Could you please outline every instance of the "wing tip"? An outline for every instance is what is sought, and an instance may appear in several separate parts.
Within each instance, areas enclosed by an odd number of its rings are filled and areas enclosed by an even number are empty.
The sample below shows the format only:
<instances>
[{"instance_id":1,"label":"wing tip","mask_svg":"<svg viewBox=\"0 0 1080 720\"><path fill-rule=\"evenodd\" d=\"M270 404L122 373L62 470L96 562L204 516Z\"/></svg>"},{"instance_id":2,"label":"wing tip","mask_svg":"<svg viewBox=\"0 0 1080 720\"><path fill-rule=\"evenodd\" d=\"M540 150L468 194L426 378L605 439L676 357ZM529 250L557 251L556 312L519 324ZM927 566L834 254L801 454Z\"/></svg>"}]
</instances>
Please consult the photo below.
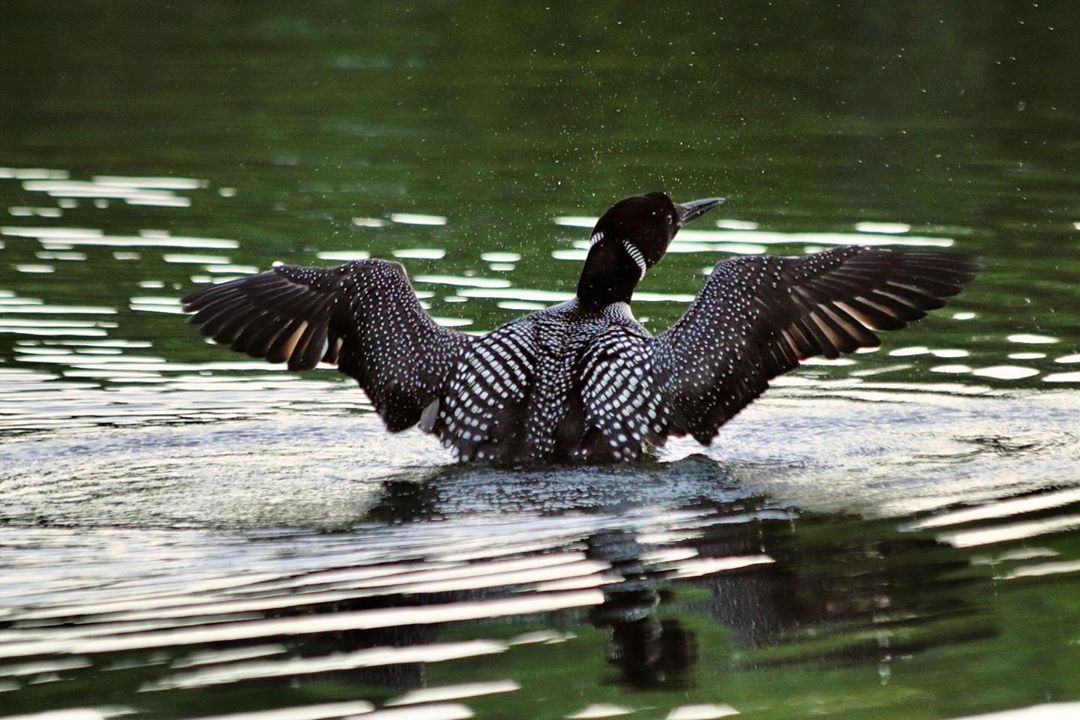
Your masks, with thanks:
<instances>
[{"instance_id":1,"label":"wing tip","mask_svg":"<svg viewBox=\"0 0 1080 720\"><path fill-rule=\"evenodd\" d=\"M184 312L189 313L198 311L202 302L210 292L211 292L218 286L210 286L191 291L180 299L180 303Z\"/></svg>"}]
</instances>

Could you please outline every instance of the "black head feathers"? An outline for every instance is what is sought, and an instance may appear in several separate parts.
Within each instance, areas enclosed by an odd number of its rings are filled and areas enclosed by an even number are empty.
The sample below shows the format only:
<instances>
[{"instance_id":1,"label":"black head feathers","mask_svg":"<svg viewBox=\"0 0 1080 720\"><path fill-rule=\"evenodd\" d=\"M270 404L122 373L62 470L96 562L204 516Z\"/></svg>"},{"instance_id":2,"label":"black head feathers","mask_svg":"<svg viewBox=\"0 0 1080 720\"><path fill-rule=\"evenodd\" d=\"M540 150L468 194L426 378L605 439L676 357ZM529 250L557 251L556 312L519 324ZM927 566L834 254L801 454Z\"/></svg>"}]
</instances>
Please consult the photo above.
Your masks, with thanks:
<instances>
[{"instance_id":1,"label":"black head feathers","mask_svg":"<svg viewBox=\"0 0 1080 720\"><path fill-rule=\"evenodd\" d=\"M652 192L626 198L616 203L601 216L594 227L590 243L590 250L578 287L578 297L587 304L607 304L613 302L628 302L633 289L649 269L662 259L670 243L682 225L695 219L722 202L723 198L710 198L677 205L664 192Z\"/></svg>"}]
</instances>

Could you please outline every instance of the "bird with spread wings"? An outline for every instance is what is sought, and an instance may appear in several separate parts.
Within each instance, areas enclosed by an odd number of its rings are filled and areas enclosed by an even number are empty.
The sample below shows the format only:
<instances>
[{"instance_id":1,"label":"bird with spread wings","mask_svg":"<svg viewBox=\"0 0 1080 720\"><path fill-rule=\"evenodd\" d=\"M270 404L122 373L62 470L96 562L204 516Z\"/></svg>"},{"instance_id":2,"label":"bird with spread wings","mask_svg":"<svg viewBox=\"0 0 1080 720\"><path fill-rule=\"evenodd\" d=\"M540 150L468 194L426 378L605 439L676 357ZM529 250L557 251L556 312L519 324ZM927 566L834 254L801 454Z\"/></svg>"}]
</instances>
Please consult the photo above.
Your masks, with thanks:
<instances>
[{"instance_id":1,"label":"bird with spread wings","mask_svg":"<svg viewBox=\"0 0 1080 720\"><path fill-rule=\"evenodd\" d=\"M418 424L455 449L462 458L513 462L552 459L628 459L640 457L643 446L663 444L667 437L688 434L707 445L722 425L765 391L770 380L814 356L832 357L880 344L876 331L897 329L939 307L975 275L977 262L965 255L846 246L800 257L740 257L718 262L691 305L669 329L654 338L630 316L590 325L586 340L573 343L552 329L541 310L485 335L469 335L438 325L420 305L403 267L394 261L362 260L327 269L281 265L263 273L198 290L181 301L201 333L237 351L303 371L327 362L357 381L390 431L400 431ZM524 434L534 408L545 351L573 355L566 364L573 376L549 422L572 429L570 441L556 427L544 449L510 450ZM633 383L634 397L618 405L599 385L621 379ZM582 308L557 306L580 327ZM467 416L474 408L480 420Z\"/></svg>"}]
</instances>

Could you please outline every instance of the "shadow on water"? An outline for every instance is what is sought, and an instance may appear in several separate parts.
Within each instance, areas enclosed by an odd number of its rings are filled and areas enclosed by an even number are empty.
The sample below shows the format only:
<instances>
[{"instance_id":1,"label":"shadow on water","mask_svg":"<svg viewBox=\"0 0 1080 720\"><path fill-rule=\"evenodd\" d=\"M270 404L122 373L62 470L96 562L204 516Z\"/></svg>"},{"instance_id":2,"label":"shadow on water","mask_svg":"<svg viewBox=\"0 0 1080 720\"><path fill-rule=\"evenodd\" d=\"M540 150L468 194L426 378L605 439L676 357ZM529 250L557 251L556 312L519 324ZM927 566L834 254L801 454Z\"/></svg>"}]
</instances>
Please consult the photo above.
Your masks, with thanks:
<instances>
[{"instance_id":1,"label":"shadow on water","mask_svg":"<svg viewBox=\"0 0 1080 720\"><path fill-rule=\"evenodd\" d=\"M643 468L552 469L515 473L455 466L398 470L372 482L365 509L335 529L269 528L225 532L107 526L64 528L0 525L3 608L0 618L0 689L11 713L73 706L167 718L304 706L303 717L338 717L378 708L416 708L419 717L585 717L609 710L711 708L703 717L772 706L774 687L783 684L788 710L811 711L826 688L845 687L855 705L903 716L905 692L933 692L935 673L971 673L965 680L987 686L997 678L993 664L966 669L958 665L967 654L1024 653L1032 635L1077 617L1070 584L1061 585L1080 557L1074 537L1060 531L1080 523L1080 492L1052 489L1007 500L916 517L871 519L843 513L817 512L750 490L737 479L739 469L699 455ZM1033 583L1048 578L1038 594L1046 615L1031 627L1009 615L1010 605L1031 600ZM1056 652L1076 659L1076 638L1061 637Z\"/></svg>"}]
</instances>

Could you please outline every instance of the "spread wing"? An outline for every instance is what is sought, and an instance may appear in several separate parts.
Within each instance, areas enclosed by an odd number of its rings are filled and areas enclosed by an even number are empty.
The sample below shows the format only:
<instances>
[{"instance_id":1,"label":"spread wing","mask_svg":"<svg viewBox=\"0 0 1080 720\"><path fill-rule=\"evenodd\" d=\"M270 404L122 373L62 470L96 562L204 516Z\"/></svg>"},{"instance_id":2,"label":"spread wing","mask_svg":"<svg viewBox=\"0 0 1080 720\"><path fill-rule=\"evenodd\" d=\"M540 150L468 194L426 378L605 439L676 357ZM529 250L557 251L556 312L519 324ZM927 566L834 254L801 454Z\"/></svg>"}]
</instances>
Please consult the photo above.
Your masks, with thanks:
<instances>
[{"instance_id":1,"label":"spread wing","mask_svg":"<svg viewBox=\"0 0 1080 720\"><path fill-rule=\"evenodd\" d=\"M199 290L181 299L185 312L195 313L188 319L201 333L238 351L276 363L287 362L290 370L312 369L320 360L338 365L340 371L357 380L390 430L399 431L418 423L424 410L442 394L454 361L470 341L469 336L438 326L419 304L401 264L379 260L362 260L331 268L280 266L263 273Z\"/></svg>"},{"instance_id":2,"label":"spread wing","mask_svg":"<svg viewBox=\"0 0 1080 720\"><path fill-rule=\"evenodd\" d=\"M980 267L972 257L955 254L912 252L849 246L796 258L745 257L719 262L688 310L669 330L651 341L650 354L667 410L667 433L679 435L688 433L707 445L720 426L766 390L769 380L798 366L801 360L818 355L833 358L861 347L872 347L881 344L874 331L898 329L945 304L945 299L958 293Z\"/></svg>"}]
</instances>

